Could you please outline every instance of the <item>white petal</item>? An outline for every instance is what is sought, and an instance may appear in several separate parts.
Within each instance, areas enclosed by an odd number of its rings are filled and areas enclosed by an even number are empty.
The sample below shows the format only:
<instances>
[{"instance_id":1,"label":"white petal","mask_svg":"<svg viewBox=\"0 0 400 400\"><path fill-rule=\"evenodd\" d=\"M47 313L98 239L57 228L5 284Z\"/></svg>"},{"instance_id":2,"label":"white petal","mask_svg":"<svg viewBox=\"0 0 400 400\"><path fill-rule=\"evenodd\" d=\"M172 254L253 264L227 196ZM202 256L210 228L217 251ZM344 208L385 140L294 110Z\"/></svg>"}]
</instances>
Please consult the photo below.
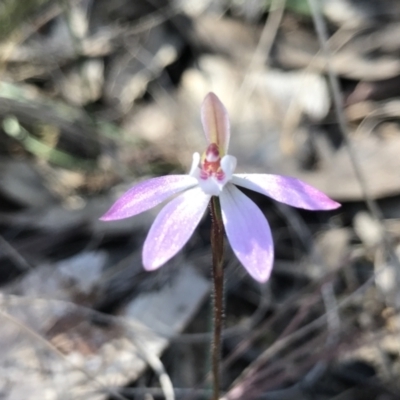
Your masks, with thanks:
<instances>
[{"instance_id":1,"label":"white petal","mask_svg":"<svg viewBox=\"0 0 400 400\"><path fill-rule=\"evenodd\" d=\"M262 212L252 201L233 185L228 182L220 196L222 216L225 230L231 246L237 257L253 278L261 282L268 281L272 268L274 251L271 231L268 223Z\"/></svg>"},{"instance_id":2,"label":"white petal","mask_svg":"<svg viewBox=\"0 0 400 400\"><path fill-rule=\"evenodd\" d=\"M160 212L152 225L144 244L143 251L143 263L146 270L154 270L160 267L175 255L187 242L200 221L208 205L211 196L207 195L198 187L183 193L166 205Z\"/></svg>"},{"instance_id":3,"label":"white petal","mask_svg":"<svg viewBox=\"0 0 400 400\"><path fill-rule=\"evenodd\" d=\"M139 214L156 206L175 194L197 185L196 179L188 175L169 175L150 179L139 183L122 195L101 218L102 221L117 220L127 218Z\"/></svg>"},{"instance_id":4,"label":"white petal","mask_svg":"<svg viewBox=\"0 0 400 400\"><path fill-rule=\"evenodd\" d=\"M213 177L210 177L206 179L199 178L198 180L198 184L205 194L213 196L219 196L222 190L224 185L220 183L217 179Z\"/></svg>"},{"instance_id":5,"label":"white petal","mask_svg":"<svg viewBox=\"0 0 400 400\"><path fill-rule=\"evenodd\" d=\"M198 174L200 160L201 158L199 153L197 152L195 152L192 157L192 163L191 168L189 174L191 176L193 176L197 178L197 174Z\"/></svg>"},{"instance_id":6,"label":"white petal","mask_svg":"<svg viewBox=\"0 0 400 400\"><path fill-rule=\"evenodd\" d=\"M298 179L279 175L263 174L238 174L232 177L232 183L263 194L283 203L296 207L311 210L331 210L340 207L340 204L331 199L323 193L315 188Z\"/></svg>"},{"instance_id":7,"label":"white petal","mask_svg":"<svg viewBox=\"0 0 400 400\"><path fill-rule=\"evenodd\" d=\"M225 175L224 181L227 182L231 180L237 164L237 160L236 157L229 155L225 155L221 160L221 168L223 171Z\"/></svg>"}]
</instances>

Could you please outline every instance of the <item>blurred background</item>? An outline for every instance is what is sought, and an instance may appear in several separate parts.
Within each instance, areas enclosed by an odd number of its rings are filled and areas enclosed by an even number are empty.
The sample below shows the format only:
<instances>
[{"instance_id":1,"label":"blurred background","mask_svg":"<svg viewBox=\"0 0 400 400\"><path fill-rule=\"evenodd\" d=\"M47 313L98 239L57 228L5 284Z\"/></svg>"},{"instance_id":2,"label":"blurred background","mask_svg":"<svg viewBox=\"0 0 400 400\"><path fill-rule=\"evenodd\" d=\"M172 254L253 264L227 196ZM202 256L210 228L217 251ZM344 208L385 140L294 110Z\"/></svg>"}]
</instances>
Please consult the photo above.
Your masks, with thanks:
<instances>
[{"instance_id":1,"label":"blurred background","mask_svg":"<svg viewBox=\"0 0 400 400\"><path fill-rule=\"evenodd\" d=\"M396 0L318 0L328 29L329 64L319 42L308 0L1 0L0 11L0 398L10 400L210 399L209 333L211 328L209 219L208 215L182 252L158 272L144 273L141 262L142 243L159 208L127 220L105 223L97 220L121 193L140 180L162 174L188 172L193 151L204 151L205 142L200 121L200 105L208 91L216 92L229 111L232 128L230 153L238 158L238 171L284 174L303 179L344 205L333 212L308 212L288 207L250 192L245 192L259 205L272 225L276 254L273 276L265 286L250 279L226 245L226 326L223 350L223 389L226 400L252 399L287 400L395 400L400 398L400 156L400 2ZM342 89L336 112L328 77L329 69ZM340 128L337 110L346 124Z\"/></svg>"}]
</instances>

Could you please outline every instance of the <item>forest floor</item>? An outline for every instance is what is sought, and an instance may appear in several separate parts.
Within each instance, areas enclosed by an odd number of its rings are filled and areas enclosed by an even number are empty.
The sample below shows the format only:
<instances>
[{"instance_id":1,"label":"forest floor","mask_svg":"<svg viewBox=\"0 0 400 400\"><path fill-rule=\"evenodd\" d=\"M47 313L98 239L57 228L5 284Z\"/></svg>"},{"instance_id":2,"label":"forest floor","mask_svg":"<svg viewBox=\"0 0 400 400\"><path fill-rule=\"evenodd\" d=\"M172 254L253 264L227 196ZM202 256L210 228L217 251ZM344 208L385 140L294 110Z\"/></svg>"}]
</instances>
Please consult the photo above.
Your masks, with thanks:
<instances>
[{"instance_id":1,"label":"forest floor","mask_svg":"<svg viewBox=\"0 0 400 400\"><path fill-rule=\"evenodd\" d=\"M189 171L193 152L206 148L200 117L200 106L207 92L214 91L228 108L232 130L230 153L238 158L238 171L282 174L303 179L343 205L337 211L311 212L292 208L246 190L246 194L260 206L271 226L276 251L272 278L262 286L249 277L226 243L225 321L222 368L222 388L225 400L400 400L400 98L400 3L396 0L254 1L182 0L5 0L0 6L0 396L5 400L210 399L211 286L210 217L206 216L182 252L157 272L144 272L141 260L142 245L158 209L124 220L104 223L98 219L120 194L140 180L154 176ZM328 39L316 33L314 3L322 5Z\"/></svg>"}]
</instances>

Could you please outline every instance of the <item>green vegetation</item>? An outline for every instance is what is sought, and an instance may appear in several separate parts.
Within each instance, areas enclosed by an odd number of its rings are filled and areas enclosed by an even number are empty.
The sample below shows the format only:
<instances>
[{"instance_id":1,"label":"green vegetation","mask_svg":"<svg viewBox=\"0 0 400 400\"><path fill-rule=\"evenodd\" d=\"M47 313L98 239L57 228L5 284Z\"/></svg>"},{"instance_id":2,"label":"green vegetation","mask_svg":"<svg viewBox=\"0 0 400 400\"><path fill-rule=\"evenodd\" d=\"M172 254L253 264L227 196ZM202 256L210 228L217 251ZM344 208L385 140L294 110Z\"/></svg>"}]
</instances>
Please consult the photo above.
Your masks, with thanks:
<instances>
[{"instance_id":1,"label":"green vegetation","mask_svg":"<svg viewBox=\"0 0 400 400\"><path fill-rule=\"evenodd\" d=\"M4 39L7 36L17 27L22 23L37 10L42 6L50 0L2 0L0 3L0 40Z\"/></svg>"}]
</instances>

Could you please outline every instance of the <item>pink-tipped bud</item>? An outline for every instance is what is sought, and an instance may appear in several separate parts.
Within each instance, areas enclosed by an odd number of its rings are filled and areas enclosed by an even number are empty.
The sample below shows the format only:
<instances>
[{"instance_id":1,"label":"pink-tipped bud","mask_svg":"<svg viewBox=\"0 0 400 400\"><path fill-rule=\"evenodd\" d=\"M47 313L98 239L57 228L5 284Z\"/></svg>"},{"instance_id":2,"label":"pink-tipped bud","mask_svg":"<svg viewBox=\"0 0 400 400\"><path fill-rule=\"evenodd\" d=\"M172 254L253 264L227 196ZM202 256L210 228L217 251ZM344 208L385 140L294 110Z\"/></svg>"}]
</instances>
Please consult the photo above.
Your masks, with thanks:
<instances>
[{"instance_id":1,"label":"pink-tipped bud","mask_svg":"<svg viewBox=\"0 0 400 400\"><path fill-rule=\"evenodd\" d=\"M206 138L209 144L216 144L218 147L220 156L224 156L228 150L230 135L230 128L228 115L224 106L217 96L213 93L209 93L204 100L201 111L201 118Z\"/></svg>"}]
</instances>

